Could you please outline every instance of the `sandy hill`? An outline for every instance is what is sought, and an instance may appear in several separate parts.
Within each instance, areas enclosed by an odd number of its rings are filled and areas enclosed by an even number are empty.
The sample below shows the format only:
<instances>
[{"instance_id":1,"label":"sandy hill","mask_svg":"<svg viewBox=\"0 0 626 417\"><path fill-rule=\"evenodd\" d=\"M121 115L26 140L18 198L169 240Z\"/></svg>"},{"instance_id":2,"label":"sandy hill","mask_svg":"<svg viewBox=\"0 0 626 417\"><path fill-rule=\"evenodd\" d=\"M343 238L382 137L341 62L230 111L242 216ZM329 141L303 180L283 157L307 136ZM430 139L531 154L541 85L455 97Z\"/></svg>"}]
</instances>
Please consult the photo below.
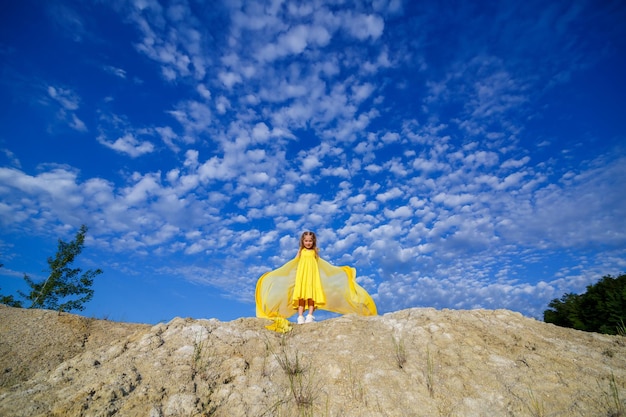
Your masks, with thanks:
<instances>
[{"instance_id":1,"label":"sandy hill","mask_svg":"<svg viewBox=\"0 0 626 417\"><path fill-rule=\"evenodd\" d=\"M178 318L154 326L113 322L42 310L22 310L0 305L0 416L226 416L624 416L626 392L626 338L581 332L549 325L509 311L411 309L374 317L346 316L300 326L284 336L265 329L266 321L250 317L227 322Z\"/></svg>"}]
</instances>

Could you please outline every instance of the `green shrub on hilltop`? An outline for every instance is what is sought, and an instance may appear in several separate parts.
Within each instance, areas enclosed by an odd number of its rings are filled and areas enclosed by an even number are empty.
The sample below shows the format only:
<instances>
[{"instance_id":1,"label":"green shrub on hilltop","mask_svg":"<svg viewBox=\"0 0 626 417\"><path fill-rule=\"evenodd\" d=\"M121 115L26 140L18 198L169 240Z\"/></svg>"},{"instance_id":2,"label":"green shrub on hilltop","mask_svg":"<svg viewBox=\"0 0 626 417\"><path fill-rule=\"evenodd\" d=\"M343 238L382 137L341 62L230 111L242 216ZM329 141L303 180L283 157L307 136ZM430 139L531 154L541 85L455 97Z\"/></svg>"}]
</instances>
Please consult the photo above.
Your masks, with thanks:
<instances>
[{"instance_id":1,"label":"green shrub on hilltop","mask_svg":"<svg viewBox=\"0 0 626 417\"><path fill-rule=\"evenodd\" d=\"M561 326L586 331L608 334L619 334L623 332L626 315L626 274L622 274L616 278L609 275L605 276L595 284L587 286L587 292L579 295L567 292L561 299L554 299L549 304L549 309L544 311L544 322Z\"/></svg>"}]
</instances>

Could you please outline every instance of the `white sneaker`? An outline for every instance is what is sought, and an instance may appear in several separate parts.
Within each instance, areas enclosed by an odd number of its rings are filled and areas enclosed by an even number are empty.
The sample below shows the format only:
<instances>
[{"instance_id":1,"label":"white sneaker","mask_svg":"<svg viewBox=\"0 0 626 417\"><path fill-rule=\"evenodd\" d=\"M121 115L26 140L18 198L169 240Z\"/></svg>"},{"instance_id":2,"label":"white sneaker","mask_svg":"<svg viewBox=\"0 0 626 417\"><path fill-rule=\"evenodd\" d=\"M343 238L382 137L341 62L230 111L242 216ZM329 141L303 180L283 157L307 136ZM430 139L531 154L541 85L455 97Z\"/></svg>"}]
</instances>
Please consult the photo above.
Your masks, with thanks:
<instances>
[{"instance_id":1,"label":"white sneaker","mask_svg":"<svg viewBox=\"0 0 626 417\"><path fill-rule=\"evenodd\" d=\"M313 323L314 321L314 316L310 314L306 317L305 323Z\"/></svg>"},{"instance_id":2,"label":"white sneaker","mask_svg":"<svg viewBox=\"0 0 626 417\"><path fill-rule=\"evenodd\" d=\"M305 323L305 319L304 316L298 316L297 320L297 324L303 324Z\"/></svg>"}]
</instances>

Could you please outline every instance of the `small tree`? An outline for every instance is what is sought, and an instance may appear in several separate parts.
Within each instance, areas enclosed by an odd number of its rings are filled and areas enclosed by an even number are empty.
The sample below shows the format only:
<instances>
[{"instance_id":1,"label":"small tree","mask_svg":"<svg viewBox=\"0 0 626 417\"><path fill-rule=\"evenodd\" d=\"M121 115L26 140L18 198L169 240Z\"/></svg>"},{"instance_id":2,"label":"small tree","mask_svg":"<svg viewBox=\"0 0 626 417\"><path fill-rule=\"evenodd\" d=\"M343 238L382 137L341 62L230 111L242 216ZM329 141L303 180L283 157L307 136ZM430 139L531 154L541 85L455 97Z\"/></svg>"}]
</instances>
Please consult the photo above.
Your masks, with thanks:
<instances>
[{"instance_id":1,"label":"small tree","mask_svg":"<svg viewBox=\"0 0 626 417\"><path fill-rule=\"evenodd\" d=\"M29 294L18 291L21 296L32 303L28 308L42 308L62 311L83 310L84 304L92 298L94 292L92 288L94 277L102 273L102 269L89 270L81 274L82 269L69 267L81 252L84 246L84 240L87 229L86 225L82 225L74 240L68 243L59 239L57 252L55 258L48 257L49 273L48 278L43 282L35 282L28 275L24 274L24 279L31 289ZM60 302L71 296L78 296L79 298Z\"/></svg>"}]
</instances>

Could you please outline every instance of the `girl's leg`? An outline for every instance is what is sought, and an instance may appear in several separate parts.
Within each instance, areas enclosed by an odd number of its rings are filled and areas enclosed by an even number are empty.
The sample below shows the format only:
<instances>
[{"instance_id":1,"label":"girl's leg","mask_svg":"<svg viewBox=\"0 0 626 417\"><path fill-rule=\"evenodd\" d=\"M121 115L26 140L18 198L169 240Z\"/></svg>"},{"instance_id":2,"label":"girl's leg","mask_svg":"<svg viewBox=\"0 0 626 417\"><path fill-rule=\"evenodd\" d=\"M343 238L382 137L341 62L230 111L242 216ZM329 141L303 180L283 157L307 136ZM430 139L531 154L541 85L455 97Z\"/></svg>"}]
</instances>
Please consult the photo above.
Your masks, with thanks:
<instances>
[{"instance_id":1,"label":"girl's leg","mask_svg":"<svg viewBox=\"0 0 626 417\"><path fill-rule=\"evenodd\" d=\"M305 319L303 315L305 304L305 300L303 299L299 299L298 302L298 314L297 323L299 324L303 324L305 323Z\"/></svg>"},{"instance_id":2,"label":"girl's leg","mask_svg":"<svg viewBox=\"0 0 626 417\"><path fill-rule=\"evenodd\" d=\"M312 323L314 322L314 318L313 313L315 309L315 304L313 299L307 299L308 307L308 312L309 312L305 321L305 323Z\"/></svg>"}]
</instances>

